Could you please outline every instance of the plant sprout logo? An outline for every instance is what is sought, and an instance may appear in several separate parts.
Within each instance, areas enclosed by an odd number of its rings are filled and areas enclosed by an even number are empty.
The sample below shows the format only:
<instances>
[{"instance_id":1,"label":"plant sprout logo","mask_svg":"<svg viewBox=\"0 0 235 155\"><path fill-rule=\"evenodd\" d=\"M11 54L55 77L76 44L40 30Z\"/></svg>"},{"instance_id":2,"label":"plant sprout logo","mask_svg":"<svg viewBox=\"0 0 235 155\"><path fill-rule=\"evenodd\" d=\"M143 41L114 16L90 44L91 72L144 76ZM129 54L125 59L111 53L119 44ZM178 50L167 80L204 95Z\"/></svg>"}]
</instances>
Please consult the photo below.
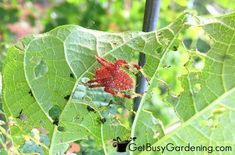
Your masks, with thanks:
<instances>
[{"instance_id":1,"label":"plant sprout logo","mask_svg":"<svg viewBox=\"0 0 235 155\"><path fill-rule=\"evenodd\" d=\"M113 147L117 147L116 151L119 152L126 152L127 145L132 141L135 141L136 137L134 137L132 138L131 136L129 140L126 140L122 141L120 137L115 138L117 139L113 139Z\"/></svg>"}]
</instances>

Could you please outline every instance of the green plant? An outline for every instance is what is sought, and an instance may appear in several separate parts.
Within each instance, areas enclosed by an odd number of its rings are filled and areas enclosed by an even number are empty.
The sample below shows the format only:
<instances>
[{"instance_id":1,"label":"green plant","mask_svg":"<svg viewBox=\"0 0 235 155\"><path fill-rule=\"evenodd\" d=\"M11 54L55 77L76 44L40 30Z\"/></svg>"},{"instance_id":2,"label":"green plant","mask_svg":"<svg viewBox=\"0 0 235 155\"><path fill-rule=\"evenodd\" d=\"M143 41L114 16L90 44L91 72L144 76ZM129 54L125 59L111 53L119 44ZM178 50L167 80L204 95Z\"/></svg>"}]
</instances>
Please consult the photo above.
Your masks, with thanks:
<instances>
[{"instance_id":1,"label":"green plant","mask_svg":"<svg viewBox=\"0 0 235 155\"><path fill-rule=\"evenodd\" d=\"M83 146L82 141L86 144L85 139L94 144L93 149L102 154L111 154L116 151L112 146L112 139L118 137L128 140L130 136L137 137L136 144L140 145L148 142L154 146L166 144L170 142L176 145L184 145L189 142L193 145L201 144L208 145L228 145L235 146L235 141L231 130L234 126L234 89L235 85L234 66L234 45L235 13L214 18L211 22L205 23L198 16L198 24L211 39L210 50L206 53L186 49L182 41L183 32L190 29L191 25L187 23L187 18L192 18L187 14L183 14L168 26L157 31L145 33L141 32L115 33L110 33L92 30L73 25L61 26L47 33L40 35L34 35L23 38L18 44L10 48L3 67L3 106L8 122L13 144L20 153L64 154L72 141L76 141ZM146 92L143 96L133 123L127 120L133 116L130 100L116 98L101 89L93 89L86 87L83 83L94 77L95 69L99 66L94 56L99 55L111 61L123 59L129 62L137 62L138 54L142 52L146 54L146 64L143 69L150 81ZM162 125L161 116L156 115L153 108L160 104L168 104L169 109L175 109L175 116ZM165 115L171 115L169 111L165 111ZM136 151L130 154L145 153ZM172 152L176 154L181 152Z\"/></svg>"}]
</instances>

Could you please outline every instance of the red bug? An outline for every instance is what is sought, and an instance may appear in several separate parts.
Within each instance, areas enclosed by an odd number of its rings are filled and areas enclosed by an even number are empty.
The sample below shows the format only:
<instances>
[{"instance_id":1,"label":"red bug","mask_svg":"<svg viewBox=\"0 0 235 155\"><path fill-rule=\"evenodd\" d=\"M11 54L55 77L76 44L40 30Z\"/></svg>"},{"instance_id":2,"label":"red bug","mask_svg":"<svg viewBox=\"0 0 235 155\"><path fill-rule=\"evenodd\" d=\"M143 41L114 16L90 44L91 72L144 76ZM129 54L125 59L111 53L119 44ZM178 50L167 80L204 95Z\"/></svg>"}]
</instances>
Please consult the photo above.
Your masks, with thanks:
<instances>
[{"instance_id":1,"label":"red bug","mask_svg":"<svg viewBox=\"0 0 235 155\"><path fill-rule=\"evenodd\" d=\"M108 61L101 57L97 56L96 55L96 59L102 66L96 69L96 72L95 79L91 80L87 82L90 88L100 87L104 87L104 91L105 91L115 96L121 97L124 98L133 98L137 96L140 96L140 94L129 95L125 93L125 91L132 90L134 86L134 81L130 76L125 70L121 69L121 67L123 67L131 71L131 67L136 69L142 73L144 75L142 70L141 67L135 64L130 64L124 60L120 59L113 63Z\"/></svg>"}]
</instances>

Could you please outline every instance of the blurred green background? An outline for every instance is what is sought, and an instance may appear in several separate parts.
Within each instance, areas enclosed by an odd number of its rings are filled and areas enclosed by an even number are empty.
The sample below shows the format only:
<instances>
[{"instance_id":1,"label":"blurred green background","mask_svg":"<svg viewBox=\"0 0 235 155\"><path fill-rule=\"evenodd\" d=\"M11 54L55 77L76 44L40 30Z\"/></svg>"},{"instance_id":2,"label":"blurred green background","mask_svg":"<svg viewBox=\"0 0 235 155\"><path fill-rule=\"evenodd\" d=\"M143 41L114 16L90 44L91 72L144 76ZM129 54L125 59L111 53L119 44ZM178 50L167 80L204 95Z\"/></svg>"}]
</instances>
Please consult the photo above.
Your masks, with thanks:
<instances>
[{"instance_id":1,"label":"blurred green background","mask_svg":"<svg viewBox=\"0 0 235 155\"><path fill-rule=\"evenodd\" d=\"M145 0L31 0L0 0L0 70L2 67L2 62L6 53L6 49L10 44L15 43L17 39L29 34L35 34L48 31L60 25L69 24L76 24L87 28L105 31L115 32L126 31L141 31L145 4ZM162 0L161 4L160 15L158 23L158 27L164 27L185 10L195 10L198 15L208 16L225 14L232 11L235 7L235 0ZM190 38L186 38L188 43L191 42Z\"/></svg>"},{"instance_id":2,"label":"blurred green background","mask_svg":"<svg viewBox=\"0 0 235 155\"><path fill-rule=\"evenodd\" d=\"M2 67L2 62L6 53L6 48L17 41L16 40L26 35L40 33L48 31L60 25L69 24L76 24L87 28L105 31L115 32L126 31L141 31L144 12L145 0L30 0L0 0L0 70ZM235 7L235 0L162 0L161 3L160 15L158 23L158 28L164 27L185 10L196 10L197 15L208 16L221 15L232 11ZM190 38L186 38L187 43L191 44L192 40Z\"/></svg>"},{"instance_id":3,"label":"blurred green background","mask_svg":"<svg viewBox=\"0 0 235 155\"><path fill-rule=\"evenodd\" d=\"M58 26L68 24L74 24L82 26L86 28L112 32L135 31L141 31L143 22L145 0L31 0L0 0L0 73L2 69L2 64L7 53L6 49L15 43L19 39L30 34L36 34L46 32ZM235 8L235 0L161 0L160 15L158 21L158 29L166 26L170 23L180 14L186 10L188 10L196 15L207 17L217 16L232 12ZM210 49L209 40L203 32L196 28L192 31L186 31L182 38L186 47L191 50L197 50L204 53ZM157 90L151 101L153 106L149 108L155 116L162 120L164 125L166 126L174 122L175 114L172 109L161 101L160 96L162 89ZM166 76L170 78L165 80L172 85L172 89L176 94L180 92L180 83L175 78L175 71L165 71L159 75L163 77ZM169 63L182 61L184 60L179 60L181 54L174 53L169 55ZM92 154L92 151L96 150L94 146L93 149L81 149L81 153ZM175 69L177 70L181 63L175 63ZM86 141L82 144L86 146ZM2 115L0 119L1 121L3 116ZM93 144L89 144L90 147Z\"/></svg>"}]
</instances>

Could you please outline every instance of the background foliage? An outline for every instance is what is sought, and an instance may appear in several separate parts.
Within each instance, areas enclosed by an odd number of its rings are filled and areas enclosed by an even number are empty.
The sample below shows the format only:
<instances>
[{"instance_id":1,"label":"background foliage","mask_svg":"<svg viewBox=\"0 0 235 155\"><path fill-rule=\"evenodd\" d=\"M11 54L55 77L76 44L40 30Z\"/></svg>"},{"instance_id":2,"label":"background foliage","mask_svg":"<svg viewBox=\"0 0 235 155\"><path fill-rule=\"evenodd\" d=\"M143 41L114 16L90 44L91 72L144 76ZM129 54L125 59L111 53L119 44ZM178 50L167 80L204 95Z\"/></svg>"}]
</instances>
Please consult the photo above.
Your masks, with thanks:
<instances>
[{"instance_id":1,"label":"background foliage","mask_svg":"<svg viewBox=\"0 0 235 155\"><path fill-rule=\"evenodd\" d=\"M0 60L2 64L6 54L6 48L8 48L20 38L24 37L25 35L46 32L58 26L66 24L76 24L87 28L105 31L115 32L126 31L140 31L142 27L143 14L144 10L144 0L138 0L134 1L128 0L120 1L116 0L92 0L84 1L80 0L54 1L46 1L2 1L0 4L0 16L3 17L0 21L0 51ZM231 12L234 8L235 4L228 0L221 1L219 0L188 0L175 1L171 0L164 0L161 4L160 16L158 23L158 29L166 26L182 13L183 11L188 9L201 16L208 17L220 15ZM183 89L180 82L174 78L178 69L187 61L187 55L185 55L185 59L182 59L182 55L186 53L169 53L167 57L166 65L172 65L175 67L169 70L159 71L161 78L168 83L171 91L170 94L177 96ZM156 89L151 102L151 107L146 107L146 109L154 113L152 114L160 119L165 127L177 121L178 119L170 104L165 104L160 96L166 89L163 83L161 89ZM191 50L197 50L202 53L206 53L211 48L209 38L204 32L199 29L194 29L192 30L185 30L180 36L184 42L186 47ZM83 91L88 88L79 87L78 85L76 98L80 98L82 94L81 92L85 92L92 99L96 99L96 103L107 105L111 100L122 103L122 99L114 98L108 94L104 94L106 100L95 97L96 92L90 92L96 90ZM126 108L119 104L115 104L110 107L109 112L120 118L122 124L127 127L129 121L121 118L126 118L128 114ZM84 152L92 154L93 151L97 151L98 149L95 143L90 143L91 139L89 142L83 141L77 141L80 147L80 153ZM2 136L2 143L7 145L4 146L8 147L11 137ZM41 152L43 148L38 148L31 140L28 145L32 145L37 152ZM6 127L4 125L4 113L2 112L1 117L3 121L2 135L8 135L4 131ZM200 70L200 58L195 58L196 65ZM43 144L47 145L47 138L43 139L43 133L40 139ZM131 102L124 102L125 107L130 108L131 108ZM20 149L27 153L27 147L21 146ZM15 59L21 59L20 57Z\"/></svg>"}]
</instances>

